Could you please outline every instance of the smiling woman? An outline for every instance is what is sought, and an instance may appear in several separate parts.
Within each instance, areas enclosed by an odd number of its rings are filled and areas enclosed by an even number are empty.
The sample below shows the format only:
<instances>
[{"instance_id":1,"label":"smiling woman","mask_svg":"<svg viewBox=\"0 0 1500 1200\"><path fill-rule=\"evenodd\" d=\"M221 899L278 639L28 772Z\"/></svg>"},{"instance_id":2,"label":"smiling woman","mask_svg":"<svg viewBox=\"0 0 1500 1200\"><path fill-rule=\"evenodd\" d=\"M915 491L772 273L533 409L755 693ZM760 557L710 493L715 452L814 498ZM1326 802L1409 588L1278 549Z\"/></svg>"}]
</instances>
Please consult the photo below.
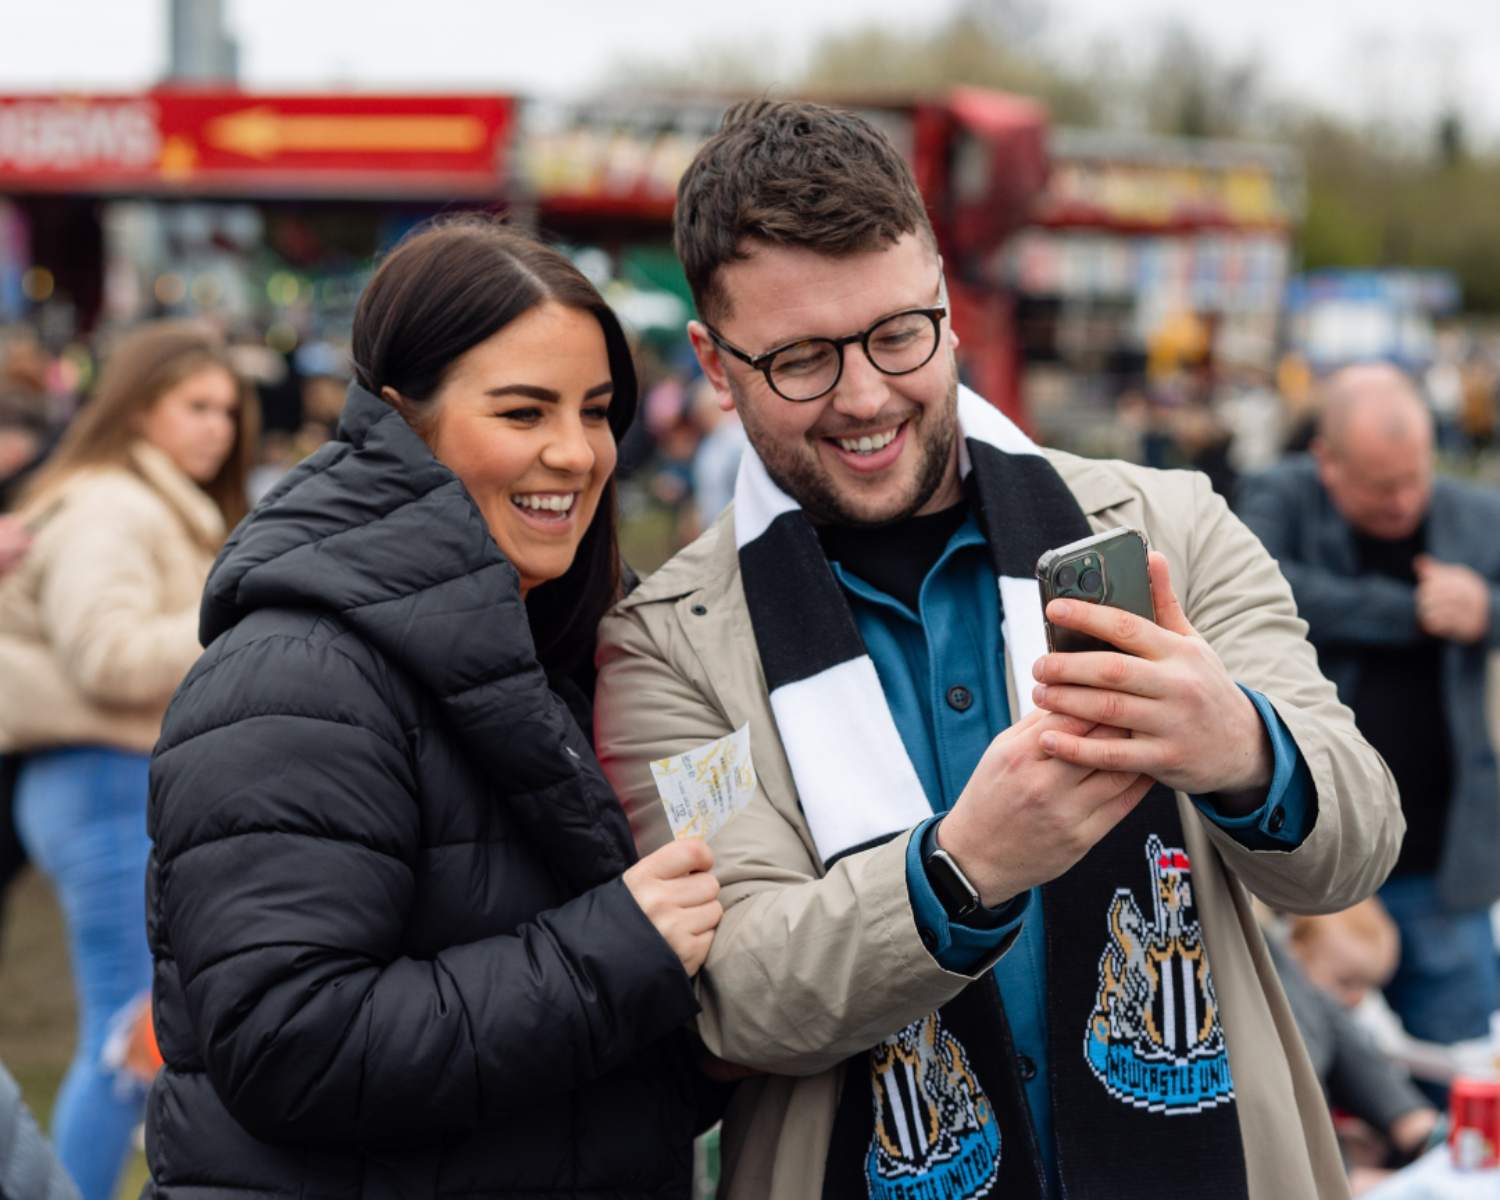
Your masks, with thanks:
<instances>
[{"instance_id":1,"label":"smiling woman","mask_svg":"<svg viewBox=\"0 0 1500 1200\"><path fill-rule=\"evenodd\" d=\"M613 388L603 331L594 315L547 301L493 335L458 359L432 403L436 411L422 431L435 456L456 473L481 511L498 546L518 571L523 597L539 584L562 577L570 567L582 536L592 523L616 463L616 448L608 419ZM528 381L489 385L524 374Z\"/></svg>"},{"instance_id":2,"label":"smiling woman","mask_svg":"<svg viewBox=\"0 0 1500 1200\"><path fill-rule=\"evenodd\" d=\"M687 839L637 861L627 821L592 752L589 704L596 622L621 591L612 497L616 442L635 410L636 382L622 329L596 291L563 256L492 220L468 218L419 231L386 257L360 301L352 332L356 376L334 440L290 474L241 527L212 572L202 612L207 650L169 710L152 768L150 887L158 1037L165 1062L149 1112L150 1196L189 1199L248 1189L258 1194L686 1196L691 1177L692 1063L678 1028L697 1010L692 985L721 915L708 847Z\"/></svg>"}]
</instances>

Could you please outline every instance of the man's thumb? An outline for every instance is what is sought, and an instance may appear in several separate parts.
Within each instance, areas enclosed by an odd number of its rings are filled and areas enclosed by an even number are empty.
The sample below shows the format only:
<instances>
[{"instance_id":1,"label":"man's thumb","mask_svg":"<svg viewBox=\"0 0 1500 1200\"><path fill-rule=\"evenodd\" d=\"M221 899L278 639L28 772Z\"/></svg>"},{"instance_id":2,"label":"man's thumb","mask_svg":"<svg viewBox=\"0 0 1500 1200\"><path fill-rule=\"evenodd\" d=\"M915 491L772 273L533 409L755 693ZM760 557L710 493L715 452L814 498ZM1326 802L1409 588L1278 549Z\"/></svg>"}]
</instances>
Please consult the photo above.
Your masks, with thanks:
<instances>
[{"instance_id":1,"label":"man's thumb","mask_svg":"<svg viewBox=\"0 0 1500 1200\"><path fill-rule=\"evenodd\" d=\"M1188 620L1171 584L1170 573L1166 558L1161 553L1153 551L1148 553L1148 569L1157 624L1170 631L1185 636L1193 636L1196 632Z\"/></svg>"}]
</instances>

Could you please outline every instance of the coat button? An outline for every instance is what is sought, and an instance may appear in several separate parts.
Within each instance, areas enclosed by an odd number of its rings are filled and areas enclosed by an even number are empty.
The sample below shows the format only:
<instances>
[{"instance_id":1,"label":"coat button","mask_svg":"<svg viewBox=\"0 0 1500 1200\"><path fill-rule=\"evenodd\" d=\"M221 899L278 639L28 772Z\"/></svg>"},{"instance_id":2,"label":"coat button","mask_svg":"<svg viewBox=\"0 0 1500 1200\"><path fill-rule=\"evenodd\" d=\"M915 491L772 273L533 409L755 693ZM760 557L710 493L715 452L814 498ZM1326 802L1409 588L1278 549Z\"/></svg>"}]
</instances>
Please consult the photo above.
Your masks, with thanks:
<instances>
[{"instance_id":1,"label":"coat button","mask_svg":"<svg viewBox=\"0 0 1500 1200\"><path fill-rule=\"evenodd\" d=\"M1037 1071L1036 1062L1030 1057L1021 1053L1017 1060L1018 1072L1022 1082L1028 1082L1035 1078Z\"/></svg>"},{"instance_id":2,"label":"coat button","mask_svg":"<svg viewBox=\"0 0 1500 1200\"><path fill-rule=\"evenodd\" d=\"M700 603L696 603L691 606L691 613L696 616L702 616L707 615L708 610L706 606Z\"/></svg>"},{"instance_id":3,"label":"coat button","mask_svg":"<svg viewBox=\"0 0 1500 1200\"><path fill-rule=\"evenodd\" d=\"M1270 832L1275 833L1279 832L1283 827L1285 823L1285 814L1284 809L1278 806L1272 810L1269 816L1268 825Z\"/></svg>"},{"instance_id":4,"label":"coat button","mask_svg":"<svg viewBox=\"0 0 1500 1200\"><path fill-rule=\"evenodd\" d=\"M934 952L937 945L937 939L935 934L930 928L924 927L919 927L919 936L922 943L929 952Z\"/></svg>"},{"instance_id":5,"label":"coat button","mask_svg":"<svg viewBox=\"0 0 1500 1200\"><path fill-rule=\"evenodd\" d=\"M973 705L973 694L965 687L957 685L949 688L946 694L946 700L950 707L960 713L967 711Z\"/></svg>"}]
</instances>

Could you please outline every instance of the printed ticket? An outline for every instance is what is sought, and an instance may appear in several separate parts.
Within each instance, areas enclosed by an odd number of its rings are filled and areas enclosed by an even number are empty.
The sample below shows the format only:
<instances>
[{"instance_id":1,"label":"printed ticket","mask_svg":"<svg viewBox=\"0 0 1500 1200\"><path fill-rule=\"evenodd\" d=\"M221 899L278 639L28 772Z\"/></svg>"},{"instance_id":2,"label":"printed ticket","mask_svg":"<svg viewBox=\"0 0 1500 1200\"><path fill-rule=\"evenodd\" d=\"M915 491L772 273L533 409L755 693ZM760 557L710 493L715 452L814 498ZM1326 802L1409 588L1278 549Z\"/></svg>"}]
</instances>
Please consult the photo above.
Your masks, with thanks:
<instances>
[{"instance_id":1,"label":"printed ticket","mask_svg":"<svg viewBox=\"0 0 1500 1200\"><path fill-rule=\"evenodd\" d=\"M710 839L752 797L756 784L750 749L750 732L748 723L730 734L681 754L655 761L650 764L655 783L675 838L697 836Z\"/></svg>"}]
</instances>

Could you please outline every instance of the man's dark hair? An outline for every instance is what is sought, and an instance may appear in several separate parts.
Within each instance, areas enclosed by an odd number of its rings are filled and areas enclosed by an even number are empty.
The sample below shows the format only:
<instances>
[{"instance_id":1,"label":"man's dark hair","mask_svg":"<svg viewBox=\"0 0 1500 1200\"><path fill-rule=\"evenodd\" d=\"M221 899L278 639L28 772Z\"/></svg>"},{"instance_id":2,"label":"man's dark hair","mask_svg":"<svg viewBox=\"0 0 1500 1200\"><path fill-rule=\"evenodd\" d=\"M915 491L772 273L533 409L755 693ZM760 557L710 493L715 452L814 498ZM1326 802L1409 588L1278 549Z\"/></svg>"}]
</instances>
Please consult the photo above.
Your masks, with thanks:
<instances>
[{"instance_id":1,"label":"man's dark hair","mask_svg":"<svg viewBox=\"0 0 1500 1200\"><path fill-rule=\"evenodd\" d=\"M886 248L914 231L935 246L930 221L908 165L886 136L860 115L812 103L761 99L737 104L726 112L718 132L701 148L679 183L674 218L674 244L700 315L710 320L727 316L728 302L718 279L721 267L749 256L747 242L796 247L835 257Z\"/></svg>"}]
</instances>

